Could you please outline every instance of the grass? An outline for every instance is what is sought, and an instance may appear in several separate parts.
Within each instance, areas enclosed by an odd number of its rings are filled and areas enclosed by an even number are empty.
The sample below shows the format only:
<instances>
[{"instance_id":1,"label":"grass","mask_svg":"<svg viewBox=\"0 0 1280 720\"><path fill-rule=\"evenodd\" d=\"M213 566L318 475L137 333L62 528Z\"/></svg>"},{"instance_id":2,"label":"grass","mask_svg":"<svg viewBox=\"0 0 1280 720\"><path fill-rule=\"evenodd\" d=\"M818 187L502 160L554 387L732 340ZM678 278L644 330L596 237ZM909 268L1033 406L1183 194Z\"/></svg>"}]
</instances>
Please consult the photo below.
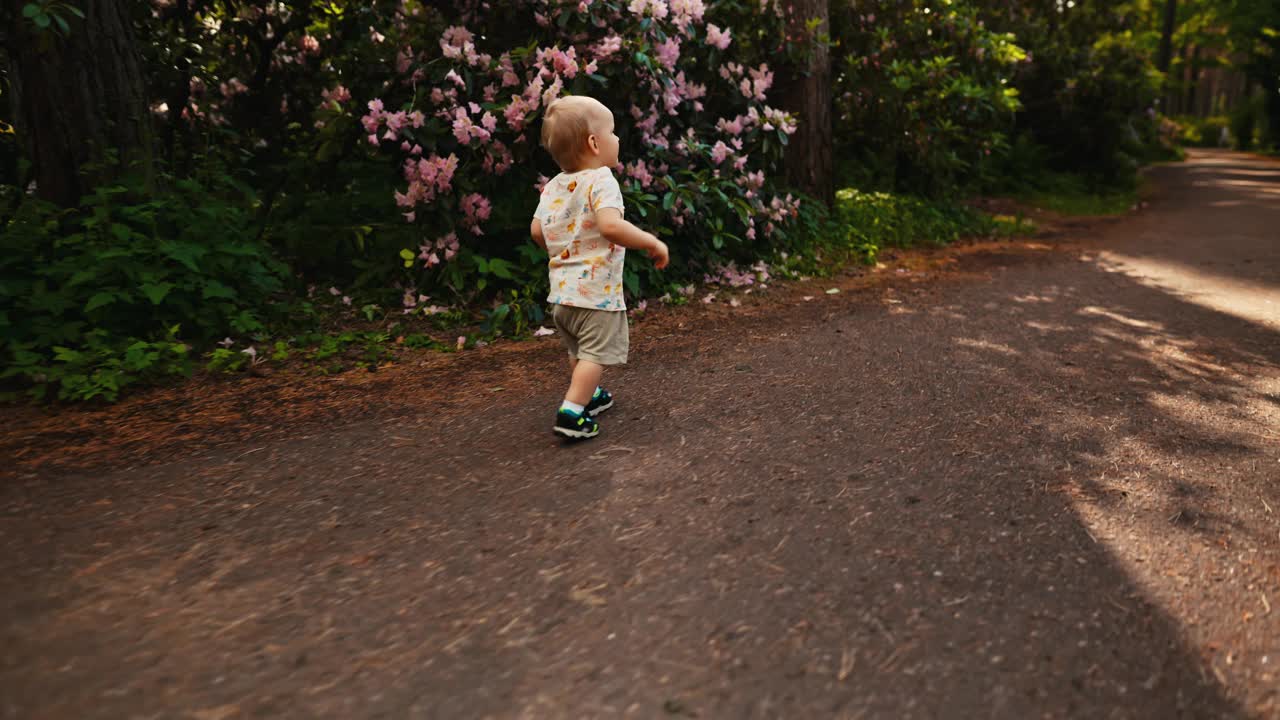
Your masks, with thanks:
<instances>
[{"instance_id":1,"label":"grass","mask_svg":"<svg viewBox=\"0 0 1280 720\"><path fill-rule=\"evenodd\" d=\"M1036 189L1017 194L1016 199L1031 206L1063 215L1076 216L1099 216L1124 214L1138 201L1139 185L1124 187L1090 186L1085 179L1077 176L1055 175L1047 178Z\"/></svg>"}]
</instances>

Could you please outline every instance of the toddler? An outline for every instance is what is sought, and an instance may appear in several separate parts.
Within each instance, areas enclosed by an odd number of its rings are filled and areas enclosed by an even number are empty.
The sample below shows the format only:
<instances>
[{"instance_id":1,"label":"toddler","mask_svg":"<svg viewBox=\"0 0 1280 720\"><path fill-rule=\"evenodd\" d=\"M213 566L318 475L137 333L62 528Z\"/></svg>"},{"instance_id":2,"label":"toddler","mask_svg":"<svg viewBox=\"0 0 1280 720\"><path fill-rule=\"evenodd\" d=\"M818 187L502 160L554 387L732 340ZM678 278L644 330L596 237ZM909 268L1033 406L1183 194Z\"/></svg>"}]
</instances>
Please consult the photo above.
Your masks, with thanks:
<instances>
[{"instance_id":1,"label":"toddler","mask_svg":"<svg viewBox=\"0 0 1280 720\"><path fill-rule=\"evenodd\" d=\"M605 367L627 362L629 339L623 292L624 256L627 248L647 251L658 270L668 265L668 247L654 235L640 229L623 219L624 204L620 188L610 169L618 164L619 141L614 132L613 114L600 101L584 96L572 96L553 101L546 109L541 131L541 142L563 171L545 185L531 227L532 239L549 253L550 302L553 306L552 321L568 350L572 372L570 385L556 417L553 432L572 439L594 438L600 431L595 416L613 405L612 395L598 386Z\"/></svg>"}]
</instances>

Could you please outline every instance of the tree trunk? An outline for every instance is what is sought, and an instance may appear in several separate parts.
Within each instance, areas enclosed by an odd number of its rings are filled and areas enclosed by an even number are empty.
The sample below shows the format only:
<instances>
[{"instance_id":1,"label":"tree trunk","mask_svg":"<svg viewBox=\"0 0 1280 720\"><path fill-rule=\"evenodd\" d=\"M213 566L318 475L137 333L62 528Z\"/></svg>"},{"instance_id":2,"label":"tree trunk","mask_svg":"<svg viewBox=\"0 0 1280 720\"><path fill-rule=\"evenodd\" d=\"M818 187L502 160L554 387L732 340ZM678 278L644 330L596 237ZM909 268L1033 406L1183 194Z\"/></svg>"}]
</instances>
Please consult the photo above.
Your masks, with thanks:
<instances>
[{"instance_id":1,"label":"tree trunk","mask_svg":"<svg viewBox=\"0 0 1280 720\"><path fill-rule=\"evenodd\" d=\"M1176 26L1177 0L1166 0L1162 33L1159 48L1157 67L1161 72L1167 72L1170 66L1172 55L1172 38Z\"/></svg>"},{"instance_id":2,"label":"tree trunk","mask_svg":"<svg viewBox=\"0 0 1280 720\"><path fill-rule=\"evenodd\" d=\"M1197 88L1200 72L1199 62L1202 48L1196 45L1187 65L1187 78L1185 92L1185 98L1184 113L1191 115L1197 115L1197 110L1196 100L1197 96Z\"/></svg>"},{"instance_id":3,"label":"tree trunk","mask_svg":"<svg viewBox=\"0 0 1280 720\"><path fill-rule=\"evenodd\" d=\"M125 172L139 172L149 188L154 179L153 129L128 0L84 0L76 4L86 13L84 21L68 13L63 16L71 27L65 38L51 31L42 32L21 14L25 0L2 0L8 15L5 37L16 110L16 128L32 161L38 196L65 206L76 205L86 191ZM81 171L86 162L96 164L82 175ZM115 162L109 163L108 151L114 154Z\"/></svg>"},{"instance_id":4,"label":"tree trunk","mask_svg":"<svg viewBox=\"0 0 1280 720\"><path fill-rule=\"evenodd\" d=\"M828 0L795 0L788 16L788 35L799 42L807 43L808 59L802 67L786 68L783 74L782 104L785 108L799 117L797 129L786 150L787 179L795 186L830 207L834 201L834 171L833 160L831 55L829 47L830 21ZM807 23L814 19L821 21L812 30Z\"/></svg>"}]
</instances>

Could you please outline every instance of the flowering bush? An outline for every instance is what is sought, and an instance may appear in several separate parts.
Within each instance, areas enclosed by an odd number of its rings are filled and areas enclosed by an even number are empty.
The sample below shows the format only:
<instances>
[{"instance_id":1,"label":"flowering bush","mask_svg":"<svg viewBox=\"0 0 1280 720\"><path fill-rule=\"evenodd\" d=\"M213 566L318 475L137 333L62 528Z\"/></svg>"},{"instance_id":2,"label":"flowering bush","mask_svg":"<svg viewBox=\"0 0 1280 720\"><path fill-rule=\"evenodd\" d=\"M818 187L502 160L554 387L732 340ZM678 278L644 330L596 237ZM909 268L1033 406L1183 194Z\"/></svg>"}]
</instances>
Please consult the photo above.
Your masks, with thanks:
<instances>
[{"instance_id":1,"label":"flowering bush","mask_svg":"<svg viewBox=\"0 0 1280 720\"><path fill-rule=\"evenodd\" d=\"M542 182L557 170L537 143L540 118L548 102L565 94L592 94L614 110L622 143L620 174L630 218L669 238L682 270L691 278L716 262L747 261L790 241L786 233L800 200L772 187L784 147L798 120L769 105L775 72L767 62L783 37L781 7L771 0L747 3L694 0L545 0L421 2L227 4L232 10L181 21L171 0L158 0L153 12L189 41L162 44L170 48L200 45L205 61L191 64L190 78L169 78L172 102L157 101L156 111L189 133L219 133L268 166L306 168L282 182L273 211L306 207L322 216L333 211L309 199L347 192L360 207L360 218L331 221L369 256L372 267L392 269L396 251L402 258L399 290L406 298L449 291L466 298L494 284L537 286L543 272L540 258L527 240L527 226ZM378 184L315 172L315 164L350 167L384 162L395 175L396 188L381 186L381 217L367 197ZM326 257L343 254L329 243L336 234L310 231L287 240L296 264L307 265L309 243L321 241ZM634 294L643 280L633 269L625 283ZM387 274L365 276L386 283Z\"/></svg>"},{"instance_id":2,"label":"flowering bush","mask_svg":"<svg viewBox=\"0 0 1280 720\"><path fill-rule=\"evenodd\" d=\"M763 28L738 38L730 28L780 22L775 9L717 4L719 17L712 17L702 0L633 0L629 2L531 0L511 3L463 3L451 9L407 6L385 30L386 45L395 49L394 67L359 120L371 149L396 159L403 181L393 197L405 221L419 230L421 241L403 256L410 285L465 287L474 271L508 280L514 269L502 259L514 244L527 246L527 224L542 184L557 170L537 147L539 119L547 104L564 94L591 94L615 110L622 147L619 173L633 219L670 238L690 272L717 259L758 255L783 232L799 201L794 196L773 194L769 181L796 120L767 104L774 76L764 58ZM531 280L541 271L535 252L525 251ZM626 280L633 294L640 286L634 271Z\"/></svg>"}]
</instances>

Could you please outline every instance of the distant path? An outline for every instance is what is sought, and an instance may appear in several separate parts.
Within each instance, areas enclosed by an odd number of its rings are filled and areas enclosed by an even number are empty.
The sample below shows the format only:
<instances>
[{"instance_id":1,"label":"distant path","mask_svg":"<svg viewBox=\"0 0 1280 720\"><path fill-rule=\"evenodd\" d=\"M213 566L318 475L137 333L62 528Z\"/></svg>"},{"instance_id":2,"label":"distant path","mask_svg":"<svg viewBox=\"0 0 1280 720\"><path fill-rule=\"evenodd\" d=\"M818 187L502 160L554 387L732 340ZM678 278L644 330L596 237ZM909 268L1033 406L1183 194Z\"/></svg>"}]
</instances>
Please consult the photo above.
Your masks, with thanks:
<instances>
[{"instance_id":1,"label":"distant path","mask_svg":"<svg viewBox=\"0 0 1280 720\"><path fill-rule=\"evenodd\" d=\"M423 408L404 417L348 421L272 439L104 473L16 480L0 487L0 718L707 718L1280 718L1280 164L1207 151L1152 173L1156 191L1148 208L1081 239L1083 251L968 255L957 270L988 278L888 287L781 304L772 313L667 332L638 324L633 365L610 382L618 400L598 441L562 449L547 430L560 387L523 382L516 366L504 388L450 409L403 381L394 390ZM560 361L551 342L528 353L537 362Z\"/></svg>"}]
</instances>

